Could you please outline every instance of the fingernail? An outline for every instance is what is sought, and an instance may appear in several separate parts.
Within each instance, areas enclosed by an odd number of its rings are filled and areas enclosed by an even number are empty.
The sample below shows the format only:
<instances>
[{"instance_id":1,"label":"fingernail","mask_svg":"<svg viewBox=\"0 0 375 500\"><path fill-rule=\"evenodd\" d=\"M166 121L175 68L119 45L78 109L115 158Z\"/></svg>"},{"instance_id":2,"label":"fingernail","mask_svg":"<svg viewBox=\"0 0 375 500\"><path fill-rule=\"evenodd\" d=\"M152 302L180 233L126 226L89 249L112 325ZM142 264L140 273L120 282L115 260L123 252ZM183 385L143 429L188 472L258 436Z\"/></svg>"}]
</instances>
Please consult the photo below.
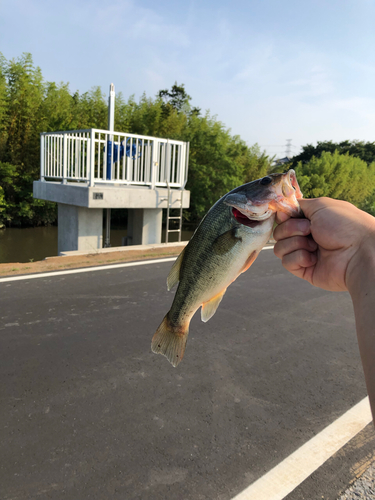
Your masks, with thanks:
<instances>
[{"instance_id":1,"label":"fingernail","mask_svg":"<svg viewBox=\"0 0 375 500\"><path fill-rule=\"evenodd\" d=\"M306 219L300 219L302 220L298 220L297 225L299 231L304 232L304 233L308 231L310 227L310 221Z\"/></svg>"}]
</instances>

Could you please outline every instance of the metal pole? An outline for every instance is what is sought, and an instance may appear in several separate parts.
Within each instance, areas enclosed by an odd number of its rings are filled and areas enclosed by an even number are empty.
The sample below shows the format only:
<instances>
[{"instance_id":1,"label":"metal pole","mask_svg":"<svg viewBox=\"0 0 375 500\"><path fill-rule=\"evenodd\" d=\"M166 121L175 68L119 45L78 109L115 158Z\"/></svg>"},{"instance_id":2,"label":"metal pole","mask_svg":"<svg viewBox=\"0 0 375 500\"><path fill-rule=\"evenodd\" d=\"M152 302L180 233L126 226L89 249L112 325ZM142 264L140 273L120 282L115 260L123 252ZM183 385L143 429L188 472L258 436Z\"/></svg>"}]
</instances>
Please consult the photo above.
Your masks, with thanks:
<instances>
[{"instance_id":1,"label":"metal pole","mask_svg":"<svg viewBox=\"0 0 375 500\"><path fill-rule=\"evenodd\" d=\"M40 179L41 181L45 181L45 149L44 151L45 145L45 138L43 134L40 134Z\"/></svg>"},{"instance_id":2,"label":"metal pole","mask_svg":"<svg viewBox=\"0 0 375 500\"><path fill-rule=\"evenodd\" d=\"M110 241L110 225L111 213L111 209L106 209L106 233L104 245L104 248L108 248L111 246Z\"/></svg>"},{"instance_id":3,"label":"metal pole","mask_svg":"<svg viewBox=\"0 0 375 500\"><path fill-rule=\"evenodd\" d=\"M115 131L114 130L114 120L115 100L115 88L113 83L111 83L110 86L109 96L108 103L108 130L111 132ZM113 136L110 136L110 140L113 140Z\"/></svg>"},{"instance_id":4,"label":"metal pole","mask_svg":"<svg viewBox=\"0 0 375 500\"><path fill-rule=\"evenodd\" d=\"M166 241L164 242L168 243L169 239L169 226L170 208L170 187L168 179L167 182L168 192L167 209L166 228Z\"/></svg>"},{"instance_id":5,"label":"metal pole","mask_svg":"<svg viewBox=\"0 0 375 500\"><path fill-rule=\"evenodd\" d=\"M114 145L113 143L114 137L113 133L114 131L114 121L115 99L115 88L113 83L111 83L109 91L108 108L108 129L110 133L109 138L111 150L111 154L110 157L107 153L107 161L109 157L110 159L110 166L107 165L107 181L109 176L111 180L113 176L112 174ZM111 209L107 207L106 212L106 234L104 246L106 248L110 247L110 229ZM108 177L108 173L110 174ZM108 142L107 145L108 148Z\"/></svg>"},{"instance_id":6,"label":"metal pole","mask_svg":"<svg viewBox=\"0 0 375 500\"><path fill-rule=\"evenodd\" d=\"M67 138L67 134L66 131L63 135L63 177L62 184L67 184L67 145L68 141Z\"/></svg>"},{"instance_id":7,"label":"metal pole","mask_svg":"<svg viewBox=\"0 0 375 500\"><path fill-rule=\"evenodd\" d=\"M115 84L111 83L110 88L108 102L108 129L109 133L107 141L107 161L106 180L112 180L113 175L113 171L114 146L113 142L114 136L113 137L114 125L114 120L115 98L115 94L114 85Z\"/></svg>"},{"instance_id":8,"label":"metal pole","mask_svg":"<svg viewBox=\"0 0 375 500\"><path fill-rule=\"evenodd\" d=\"M90 132L89 147L89 152L88 167L89 171L88 173L89 185L90 187L94 186L95 180L95 132L92 128ZM99 165L100 161L99 156L98 157L98 178L100 178L100 169Z\"/></svg>"},{"instance_id":9,"label":"metal pole","mask_svg":"<svg viewBox=\"0 0 375 500\"><path fill-rule=\"evenodd\" d=\"M181 204L180 209L180 213L179 228L178 241L181 242L182 227L183 209L183 199L184 189L182 189L181 192L181 198L180 200Z\"/></svg>"}]
</instances>

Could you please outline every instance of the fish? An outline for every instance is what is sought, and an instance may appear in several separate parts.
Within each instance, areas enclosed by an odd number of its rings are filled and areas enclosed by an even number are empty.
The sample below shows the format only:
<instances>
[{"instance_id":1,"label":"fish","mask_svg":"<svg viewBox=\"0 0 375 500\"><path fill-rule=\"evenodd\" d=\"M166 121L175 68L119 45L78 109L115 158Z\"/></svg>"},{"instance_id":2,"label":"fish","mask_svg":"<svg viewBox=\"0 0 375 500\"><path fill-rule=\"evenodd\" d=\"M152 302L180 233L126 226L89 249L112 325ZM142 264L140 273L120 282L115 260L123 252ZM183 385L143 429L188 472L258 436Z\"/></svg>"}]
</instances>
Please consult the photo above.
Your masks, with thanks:
<instances>
[{"instance_id":1,"label":"fish","mask_svg":"<svg viewBox=\"0 0 375 500\"><path fill-rule=\"evenodd\" d=\"M274 173L240 186L226 194L214 204L204 217L187 245L180 254L174 263L167 278L167 286L170 291L178 282L178 287L171 307L152 338L151 349L155 353L164 355L175 368L182 361L186 346L190 322L196 311L201 307L201 320L206 323L215 313L229 285L242 273L248 270L255 260L263 247L268 242L273 230L276 212L281 211L293 217L304 217L297 200L303 197L297 181L295 173L292 169L285 173Z\"/></svg>"}]
</instances>

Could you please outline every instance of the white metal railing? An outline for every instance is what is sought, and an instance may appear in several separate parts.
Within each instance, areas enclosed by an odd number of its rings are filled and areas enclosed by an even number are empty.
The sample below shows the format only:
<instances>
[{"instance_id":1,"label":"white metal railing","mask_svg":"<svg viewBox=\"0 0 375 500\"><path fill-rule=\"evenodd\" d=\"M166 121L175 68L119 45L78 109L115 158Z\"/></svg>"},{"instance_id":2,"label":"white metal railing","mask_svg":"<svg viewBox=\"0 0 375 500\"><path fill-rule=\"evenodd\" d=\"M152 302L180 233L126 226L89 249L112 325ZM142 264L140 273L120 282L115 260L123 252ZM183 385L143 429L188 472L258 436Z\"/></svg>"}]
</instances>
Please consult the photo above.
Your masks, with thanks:
<instances>
[{"instance_id":1,"label":"white metal railing","mask_svg":"<svg viewBox=\"0 0 375 500\"><path fill-rule=\"evenodd\" d=\"M187 180L189 148L189 143L167 139L95 129L41 133L41 180L48 181L58 179L63 183L74 182L84 182L91 186L100 183L148 186L152 188L159 187L167 187L168 183L173 188L184 188Z\"/></svg>"}]
</instances>

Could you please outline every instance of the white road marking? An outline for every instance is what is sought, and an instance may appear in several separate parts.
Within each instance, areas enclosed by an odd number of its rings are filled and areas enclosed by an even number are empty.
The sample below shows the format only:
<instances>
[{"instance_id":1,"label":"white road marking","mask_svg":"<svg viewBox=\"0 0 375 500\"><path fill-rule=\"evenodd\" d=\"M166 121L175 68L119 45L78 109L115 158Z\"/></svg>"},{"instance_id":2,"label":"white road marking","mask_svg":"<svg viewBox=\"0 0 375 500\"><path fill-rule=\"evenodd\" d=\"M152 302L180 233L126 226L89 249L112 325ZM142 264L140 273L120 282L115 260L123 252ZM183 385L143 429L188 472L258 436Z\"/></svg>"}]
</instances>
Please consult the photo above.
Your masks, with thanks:
<instances>
[{"instance_id":1,"label":"white road marking","mask_svg":"<svg viewBox=\"0 0 375 500\"><path fill-rule=\"evenodd\" d=\"M0 282L6 282L22 280L27 280L39 278L48 278L54 276L90 272L111 270L110 269L129 267L158 263L170 262L176 260L176 257L170 257L172 258L156 259L141 261L131 262L119 264L107 265L74 269L57 271L42 273L8 277L0 278Z\"/></svg>"},{"instance_id":2,"label":"white road marking","mask_svg":"<svg viewBox=\"0 0 375 500\"><path fill-rule=\"evenodd\" d=\"M43 273L23 275L19 276L15 276L0 278L0 282L7 282L23 280L27 280L39 278L46 278L54 276L99 271L103 271L111 269L128 267L144 265L158 263L170 262L174 261L178 257L169 257L171 258L155 259L143 261L139 261L109 265L105 265L92 267L87 267L67 270L55 271ZM268 246L263 248L263 250L273 249L273 246Z\"/></svg>"},{"instance_id":3,"label":"white road marking","mask_svg":"<svg viewBox=\"0 0 375 500\"><path fill-rule=\"evenodd\" d=\"M231 500L282 500L324 463L371 422L372 418L368 397L366 397L318 434L307 442L283 461Z\"/></svg>"}]
</instances>

